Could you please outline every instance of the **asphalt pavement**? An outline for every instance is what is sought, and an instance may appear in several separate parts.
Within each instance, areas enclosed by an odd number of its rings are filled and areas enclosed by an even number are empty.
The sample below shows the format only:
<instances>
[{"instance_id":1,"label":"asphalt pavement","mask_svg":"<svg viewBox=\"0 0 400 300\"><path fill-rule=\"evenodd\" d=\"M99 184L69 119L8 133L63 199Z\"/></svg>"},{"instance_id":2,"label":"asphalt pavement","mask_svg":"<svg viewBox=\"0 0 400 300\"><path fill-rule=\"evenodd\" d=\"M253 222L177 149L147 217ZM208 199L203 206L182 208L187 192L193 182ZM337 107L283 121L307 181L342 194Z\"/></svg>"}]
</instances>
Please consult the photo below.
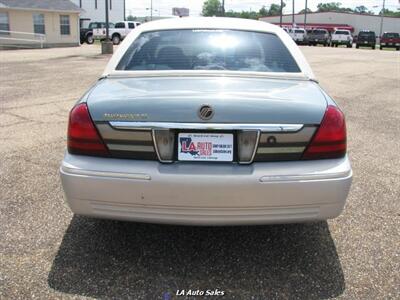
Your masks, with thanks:
<instances>
[{"instance_id":1,"label":"asphalt pavement","mask_svg":"<svg viewBox=\"0 0 400 300\"><path fill-rule=\"evenodd\" d=\"M349 153L353 166L354 180L344 213L336 219L318 223L263 226L219 227L184 227L97 220L73 215L64 202L58 171L65 150L67 121L69 109L100 75L110 56L101 56L98 45L85 45L79 48L7 51L0 51L0 299L108 298L123 299L186 299L173 296L177 290L223 290L225 295L206 299L400 299L400 52L362 49L301 47L323 87L338 103L346 114Z\"/></svg>"}]
</instances>

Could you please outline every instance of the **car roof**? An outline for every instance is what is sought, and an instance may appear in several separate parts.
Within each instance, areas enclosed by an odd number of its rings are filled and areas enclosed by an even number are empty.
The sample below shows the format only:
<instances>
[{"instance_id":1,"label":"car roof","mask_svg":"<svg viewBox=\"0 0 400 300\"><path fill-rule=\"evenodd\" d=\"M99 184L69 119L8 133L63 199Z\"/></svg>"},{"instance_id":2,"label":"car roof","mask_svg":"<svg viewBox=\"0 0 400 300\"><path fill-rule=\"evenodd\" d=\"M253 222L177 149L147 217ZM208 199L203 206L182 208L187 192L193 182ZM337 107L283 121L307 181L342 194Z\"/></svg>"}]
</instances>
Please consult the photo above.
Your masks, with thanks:
<instances>
[{"instance_id":1,"label":"car roof","mask_svg":"<svg viewBox=\"0 0 400 300\"><path fill-rule=\"evenodd\" d=\"M265 76L284 77L293 77L301 79L310 79L315 80L315 76L301 51L289 35L280 27L266 22L254 20L235 18L213 17L184 17L182 18L173 18L154 21L143 23L128 34L110 60L102 75L103 77L113 75L126 76L129 72L137 76L145 75L143 71L117 71L116 67L122 57L136 38L142 33L146 32L166 30L201 29L217 29L236 30L271 33L277 35L286 46L298 65L301 71L300 73L290 74L284 73L264 74ZM168 73L167 71L148 71L150 75L155 74ZM185 73L193 73L200 74L199 70L192 72L189 71ZM256 76L262 76L261 72L257 72ZM234 71L235 75L241 72ZM211 71L205 72L203 73L212 73ZM179 71L183 74L186 72Z\"/></svg>"},{"instance_id":2,"label":"car roof","mask_svg":"<svg viewBox=\"0 0 400 300\"><path fill-rule=\"evenodd\" d=\"M141 29L143 31L163 30L172 29L198 28L203 29L211 28L245 30L260 31L275 33L280 29L279 27L269 23L255 20L247 19L235 18L213 17L184 17L182 18L172 18L159 20L145 23Z\"/></svg>"}]
</instances>

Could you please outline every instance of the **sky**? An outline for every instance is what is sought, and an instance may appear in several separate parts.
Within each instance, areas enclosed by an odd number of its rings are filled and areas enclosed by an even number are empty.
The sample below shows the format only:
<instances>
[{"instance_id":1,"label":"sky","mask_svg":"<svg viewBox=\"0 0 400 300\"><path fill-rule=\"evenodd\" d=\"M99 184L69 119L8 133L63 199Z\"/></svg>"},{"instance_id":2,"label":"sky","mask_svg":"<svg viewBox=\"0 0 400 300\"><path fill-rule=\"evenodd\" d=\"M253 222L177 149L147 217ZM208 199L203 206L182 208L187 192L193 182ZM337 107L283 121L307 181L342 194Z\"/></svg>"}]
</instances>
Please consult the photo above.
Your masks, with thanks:
<instances>
[{"instance_id":1,"label":"sky","mask_svg":"<svg viewBox=\"0 0 400 300\"><path fill-rule=\"evenodd\" d=\"M125 0L126 2L126 6L127 14L141 17L150 15L150 11L151 1L153 2L153 15L168 16L172 15L172 7L185 7L190 9L190 16L200 16L204 0ZM370 10L377 12L381 11L383 0L366 0L362 1L356 0L308 0L308 7L314 11L319 3L338 2L342 3L342 7L353 7L364 5ZM268 8L273 3L280 4L280 0L266 0L262 1L252 0L225 0L225 11L234 10L234 11L251 10L257 11L264 5ZM385 7L394 11L400 8L399 0L386 0ZM295 0L295 12L299 11L305 7L305 0ZM284 13L292 13L292 0L284 0L286 6L284 9ZM121 0L113 0L116 1L123 1Z\"/></svg>"}]
</instances>

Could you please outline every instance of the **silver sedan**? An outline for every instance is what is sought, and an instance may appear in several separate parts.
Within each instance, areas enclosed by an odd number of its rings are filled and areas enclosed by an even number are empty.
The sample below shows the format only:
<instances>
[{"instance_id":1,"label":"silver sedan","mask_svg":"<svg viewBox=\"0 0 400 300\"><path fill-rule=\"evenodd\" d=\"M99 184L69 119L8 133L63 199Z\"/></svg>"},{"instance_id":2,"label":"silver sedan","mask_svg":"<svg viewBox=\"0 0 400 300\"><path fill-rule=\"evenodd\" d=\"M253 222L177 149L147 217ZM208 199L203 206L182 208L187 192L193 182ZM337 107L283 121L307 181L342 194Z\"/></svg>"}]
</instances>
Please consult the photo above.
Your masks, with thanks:
<instances>
[{"instance_id":1,"label":"silver sedan","mask_svg":"<svg viewBox=\"0 0 400 300\"><path fill-rule=\"evenodd\" d=\"M280 28L264 22L223 18L183 18L150 22L138 27L129 34L112 57L101 78L77 103L71 110L68 131L68 148L60 169L62 182L67 202L74 213L94 217L144 222L205 225L228 225L302 222L334 218L342 212L352 180L352 171L346 151L346 129L344 115L333 100L322 90L303 55L287 33Z\"/></svg>"}]
</instances>

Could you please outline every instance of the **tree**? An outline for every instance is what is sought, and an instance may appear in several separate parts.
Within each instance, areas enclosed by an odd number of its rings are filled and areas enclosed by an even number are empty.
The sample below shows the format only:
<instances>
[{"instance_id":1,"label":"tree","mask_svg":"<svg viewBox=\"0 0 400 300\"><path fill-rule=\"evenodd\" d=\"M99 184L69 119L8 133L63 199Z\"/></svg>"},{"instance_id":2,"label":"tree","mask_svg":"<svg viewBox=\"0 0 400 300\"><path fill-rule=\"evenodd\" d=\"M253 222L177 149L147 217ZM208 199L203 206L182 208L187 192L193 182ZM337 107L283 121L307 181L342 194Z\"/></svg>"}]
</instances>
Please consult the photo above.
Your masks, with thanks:
<instances>
[{"instance_id":1,"label":"tree","mask_svg":"<svg viewBox=\"0 0 400 300\"><path fill-rule=\"evenodd\" d=\"M263 5L261 9L259 11L259 16L262 17L269 16L269 10Z\"/></svg>"},{"instance_id":2,"label":"tree","mask_svg":"<svg viewBox=\"0 0 400 300\"><path fill-rule=\"evenodd\" d=\"M305 9L301 9L303 10L299 11L300 14L304 14L305 13ZM309 8L307 8L307 13L312 13L312 10Z\"/></svg>"},{"instance_id":3,"label":"tree","mask_svg":"<svg viewBox=\"0 0 400 300\"><path fill-rule=\"evenodd\" d=\"M400 11L394 12L396 11L392 11L388 9L383 9L385 10L381 10L379 13L379 15L383 15L382 14L385 16L400 17Z\"/></svg>"},{"instance_id":4,"label":"tree","mask_svg":"<svg viewBox=\"0 0 400 300\"><path fill-rule=\"evenodd\" d=\"M220 1L218 0L208 0L204 2L202 10L202 15L205 16L222 16L222 6Z\"/></svg>"},{"instance_id":5,"label":"tree","mask_svg":"<svg viewBox=\"0 0 400 300\"><path fill-rule=\"evenodd\" d=\"M269 11L269 15L271 16L275 16L280 15L281 8L280 5L276 4L271 4ZM282 8L286 6L285 2L284 4L283 2Z\"/></svg>"},{"instance_id":6,"label":"tree","mask_svg":"<svg viewBox=\"0 0 400 300\"><path fill-rule=\"evenodd\" d=\"M364 14L368 13L368 8L363 5L359 6L357 6L354 10L354 12L362 14Z\"/></svg>"},{"instance_id":7,"label":"tree","mask_svg":"<svg viewBox=\"0 0 400 300\"><path fill-rule=\"evenodd\" d=\"M138 18L131 15L130 15L128 16L127 16L126 20L129 21L134 21Z\"/></svg>"},{"instance_id":8,"label":"tree","mask_svg":"<svg viewBox=\"0 0 400 300\"><path fill-rule=\"evenodd\" d=\"M331 2L329 3L319 3L317 6L317 12L337 11L340 11L341 9L341 3L339 2Z\"/></svg>"}]
</instances>

